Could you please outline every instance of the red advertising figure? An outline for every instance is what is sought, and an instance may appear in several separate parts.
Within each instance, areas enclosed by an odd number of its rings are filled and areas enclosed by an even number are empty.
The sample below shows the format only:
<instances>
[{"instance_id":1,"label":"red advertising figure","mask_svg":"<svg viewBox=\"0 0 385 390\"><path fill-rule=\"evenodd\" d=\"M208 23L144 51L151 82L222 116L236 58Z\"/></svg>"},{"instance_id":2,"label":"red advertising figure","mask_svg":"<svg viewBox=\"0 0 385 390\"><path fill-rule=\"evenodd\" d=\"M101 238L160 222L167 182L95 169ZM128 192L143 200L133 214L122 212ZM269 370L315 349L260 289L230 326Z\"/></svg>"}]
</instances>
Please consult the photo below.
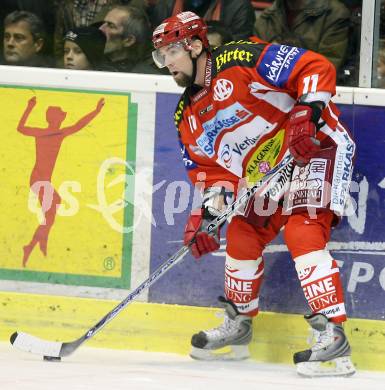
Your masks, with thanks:
<instances>
[{"instance_id":1,"label":"red advertising figure","mask_svg":"<svg viewBox=\"0 0 385 390\"><path fill-rule=\"evenodd\" d=\"M40 250L46 257L47 253L47 245L49 232L54 223L57 210L61 203L61 199L51 182L52 175L59 152L64 138L77 132L90 123L98 114L104 105L104 98L99 100L95 109L77 121L74 125L62 128L61 126L67 114L59 106L48 106L46 113L46 119L48 124L46 128L30 127L26 126L26 122L32 110L36 104L36 97L32 97L28 102L28 104L19 122L17 129L23 135L35 137L36 147L36 160L30 178L30 188L38 197L41 205L44 217L44 221L38 226L29 244L24 246L23 267L25 267L32 251L36 244L39 243Z\"/></svg>"}]
</instances>

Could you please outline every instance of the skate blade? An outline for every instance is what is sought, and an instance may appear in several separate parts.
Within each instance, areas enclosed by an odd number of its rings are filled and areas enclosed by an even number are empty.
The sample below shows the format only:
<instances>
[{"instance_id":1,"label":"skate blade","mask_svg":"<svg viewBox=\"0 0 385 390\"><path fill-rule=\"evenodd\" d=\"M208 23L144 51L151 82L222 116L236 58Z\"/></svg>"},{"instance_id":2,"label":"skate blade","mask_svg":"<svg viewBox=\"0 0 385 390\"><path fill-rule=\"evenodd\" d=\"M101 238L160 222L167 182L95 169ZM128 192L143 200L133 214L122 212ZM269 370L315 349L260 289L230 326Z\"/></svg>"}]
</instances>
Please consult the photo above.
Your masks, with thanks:
<instances>
[{"instance_id":1,"label":"skate blade","mask_svg":"<svg viewBox=\"0 0 385 390\"><path fill-rule=\"evenodd\" d=\"M324 376L329 377L337 377L335 376L345 377L353 375L356 372L353 364L349 356L343 357L337 358L327 362L302 362L296 364L297 372L300 376L309 377L320 377Z\"/></svg>"},{"instance_id":2,"label":"skate blade","mask_svg":"<svg viewBox=\"0 0 385 390\"><path fill-rule=\"evenodd\" d=\"M198 360L211 361L235 361L244 360L250 357L249 349L247 345L233 345L222 348L218 350L212 350L197 348L193 346L189 356L194 359Z\"/></svg>"}]
</instances>

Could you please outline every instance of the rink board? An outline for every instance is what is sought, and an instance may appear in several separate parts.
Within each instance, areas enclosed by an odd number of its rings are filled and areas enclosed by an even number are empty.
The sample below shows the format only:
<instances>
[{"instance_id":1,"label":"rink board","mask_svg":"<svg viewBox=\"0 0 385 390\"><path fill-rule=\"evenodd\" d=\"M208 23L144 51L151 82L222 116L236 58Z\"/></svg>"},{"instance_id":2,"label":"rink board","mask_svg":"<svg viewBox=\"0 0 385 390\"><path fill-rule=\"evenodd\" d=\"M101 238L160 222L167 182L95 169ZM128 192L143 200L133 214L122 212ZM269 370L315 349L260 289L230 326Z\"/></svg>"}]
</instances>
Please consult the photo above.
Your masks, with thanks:
<instances>
[{"instance_id":1,"label":"rink board","mask_svg":"<svg viewBox=\"0 0 385 390\"><path fill-rule=\"evenodd\" d=\"M330 248L334 257L339 261L345 292L347 311L351 317L385 320L385 172L383 163L385 152L385 107L374 107L355 105L339 105L342 115L342 121L352 130L358 146L357 158L353 176L351 195L357 206L356 210L339 225L332 233ZM177 104L178 96L173 94L158 94L157 99L154 169L154 183L166 182L154 195L153 212L158 225L152 229L152 247L151 266L152 270L182 245L182 230L190 209L193 196L192 188L184 184L187 179L181 156L176 152L179 148L172 120L174 108ZM216 298L223 293L225 242L222 241L221 250L197 262L191 256L150 289L150 301L203 306L217 306ZM280 235L267 249L265 255L265 281L261 291L260 307L265 311L293 313L305 313L307 308L292 261ZM174 205L169 201L170 193L178 194Z\"/></svg>"},{"instance_id":2,"label":"rink board","mask_svg":"<svg viewBox=\"0 0 385 390\"><path fill-rule=\"evenodd\" d=\"M173 114L179 95L168 78L113 74L97 78L90 73L32 69L21 74L18 69L5 81L8 69L0 74L3 133L1 210L3 223L0 228L0 298L0 339L6 339L16 329L32 332L43 337L66 340L77 337L101 318L113 305L111 299L123 299L131 286L135 287L181 246L182 232L194 196L186 174L173 122ZM330 249L340 264L350 322L347 326L356 364L361 368L385 370L385 267L384 210L385 172L383 168L385 107L361 105L368 96L359 89L350 89L339 105L344 120L353 132L359 146L354 176L355 186L351 194L358 207L333 233ZM220 251L198 262L188 256L139 298L150 304L134 303L89 344L95 346L188 353L191 334L221 321L215 318L218 296L223 294L224 260L225 241L221 241ZM263 361L291 362L292 353L303 347L307 331L302 315L307 309L292 262L282 239L278 237L266 250L265 259L266 276L260 299L262 315L254 324L256 341L252 347L252 358ZM52 176L52 184L63 200L50 233L46 258L35 246L25 268L22 267L23 247L28 243L40 221L38 200L29 185L37 154L35 140L19 133L16 128L31 96L37 96L37 103L26 124L44 129L46 110L52 105L61 107L67 114L64 124L71 124L93 109L102 96L107 104L96 118L86 126L62 142ZM29 86L40 75L39 87ZM12 78L23 86L7 85ZM347 104L350 98L360 104ZM385 100L383 92L377 101Z\"/></svg>"},{"instance_id":3,"label":"rink board","mask_svg":"<svg viewBox=\"0 0 385 390\"><path fill-rule=\"evenodd\" d=\"M0 278L21 281L60 283L67 285L83 285L105 287L130 287L131 234L122 235L118 227L132 224L133 213L132 202L125 207L113 204L124 192L129 180L134 177L134 169L126 166L126 162L131 162L131 166L135 167L136 105L130 101L130 94L89 93L82 91L1 87L0 92L1 119L3 132L2 143L2 162L3 168L0 172L2 187L0 210L3 222L0 226L1 255ZM99 99L104 99L104 107L90 123L79 125L77 131L64 137L60 135L95 109ZM26 121L26 127L38 129L33 136L18 131L18 125L30 98L36 99L36 104ZM59 131L50 128L46 120L49 110L56 109L66 112L66 116ZM40 249L38 240L22 266L25 249L34 239L34 234L42 234L47 242L47 254ZM34 190L31 184L37 181L49 183L50 187L44 187L42 202L48 202L45 217L37 195L39 190ZM54 192L60 197L60 204L55 204ZM48 224L50 228L48 234L43 231ZM96 243L89 237L100 237Z\"/></svg>"},{"instance_id":4,"label":"rink board","mask_svg":"<svg viewBox=\"0 0 385 390\"><path fill-rule=\"evenodd\" d=\"M218 315L220 310L213 308L194 307L190 306L142 303L133 303L99 333L86 343L89 347L110 348L159 352L171 352L185 355L189 353L191 335L200 330L218 326L222 319ZM113 301L49 296L45 295L0 293L1 320L0 339L5 340L16 330L26 332L49 340L70 341L79 337L117 304ZM251 359L259 361L291 364L293 352L307 348L306 338L308 334L308 329L301 315L262 312L254 322L254 338L250 346ZM353 352L352 359L359 370L385 370L385 351L383 322L374 320L352 319L346 323L345 329L351 343Z\"/></svg>"}]
</instances>

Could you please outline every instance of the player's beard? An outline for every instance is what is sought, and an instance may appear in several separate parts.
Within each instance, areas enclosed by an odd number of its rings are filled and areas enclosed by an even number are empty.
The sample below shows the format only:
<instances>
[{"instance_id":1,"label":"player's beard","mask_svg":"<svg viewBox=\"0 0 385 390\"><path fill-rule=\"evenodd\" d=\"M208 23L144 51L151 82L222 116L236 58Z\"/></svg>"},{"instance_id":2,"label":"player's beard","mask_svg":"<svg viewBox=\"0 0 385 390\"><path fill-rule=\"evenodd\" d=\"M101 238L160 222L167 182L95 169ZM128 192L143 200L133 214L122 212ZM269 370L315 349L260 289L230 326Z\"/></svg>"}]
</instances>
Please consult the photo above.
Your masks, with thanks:
<instances>
[{"instance_id":1,"label":"player's beard","mask_svg":"<svg viewBox=\"0 0 385 390\"><path fill-rule=\"evenodd\" d=\"M192 85L192 77L183 72L179 72L176 79L174 76L174 79L177 85L181 87L186 88Z\"/></svg>"}]
</instances>

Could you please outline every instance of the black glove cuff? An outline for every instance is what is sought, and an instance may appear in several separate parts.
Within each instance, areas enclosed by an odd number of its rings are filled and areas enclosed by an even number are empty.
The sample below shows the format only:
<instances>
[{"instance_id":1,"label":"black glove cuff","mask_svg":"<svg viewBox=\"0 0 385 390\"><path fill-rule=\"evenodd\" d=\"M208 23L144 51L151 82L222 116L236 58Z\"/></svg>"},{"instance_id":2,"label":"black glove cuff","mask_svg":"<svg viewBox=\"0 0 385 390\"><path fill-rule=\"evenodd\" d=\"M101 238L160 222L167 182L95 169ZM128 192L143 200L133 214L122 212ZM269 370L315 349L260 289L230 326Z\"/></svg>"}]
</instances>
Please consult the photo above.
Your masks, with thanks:
<instances>
[{"instance_id":1,"label":"black glove cuff","mask_svg":"<svg viewBox=\"0 0 385 390\"><path fill-rule=\"evenodd\" d=\"M298 102L297 105L310 107L312 110L312 115L311 120L315 125L318 131L321 126L322 128L322 124L319 124L319 120L322 114L325 105L324 102L320 101L315 101L313 102Z\"/></svg>"}]
</instances>

